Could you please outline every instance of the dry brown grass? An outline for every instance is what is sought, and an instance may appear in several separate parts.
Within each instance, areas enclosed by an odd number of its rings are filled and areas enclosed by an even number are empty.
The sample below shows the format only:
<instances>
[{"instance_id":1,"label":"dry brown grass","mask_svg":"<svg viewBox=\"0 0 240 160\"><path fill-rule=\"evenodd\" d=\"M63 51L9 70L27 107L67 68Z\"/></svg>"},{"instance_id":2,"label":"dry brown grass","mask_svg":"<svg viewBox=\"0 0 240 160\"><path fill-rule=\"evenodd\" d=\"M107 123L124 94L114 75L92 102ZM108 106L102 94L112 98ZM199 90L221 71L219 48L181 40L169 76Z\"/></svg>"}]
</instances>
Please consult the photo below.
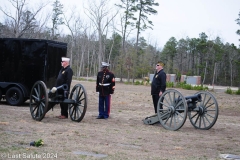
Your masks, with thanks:
<instances>
[{"instance_id":1,"label":"dry brown grass","mask_svg":"<svg viewBox=\"0 0 240 160\"><path fill-rule=\"evenodd\" d=\"M134 159L157 159L220 159L218 155L228 153L240 155L240 136L238 135L240 128L240 109L239 107L240 97L236 95L228 95L222 92L213 93L218 100L220 112L219 117L215 125L209 130L196 130L190 123L188 119L182 128L177 131L173 131L165 130L160 124L152 125L146 125L141 121L146 117L152 115L154 111L151 98L149 86L136 86L117 83L115 93L112 98L112 105L110 118L107 120L100 120L96 119L98 112L98 96L95 91L95 82L82 82L73 81L72 85L79 83L83 84L88 94L88 108L84 119L79 123L74 122L69 119L65 120L60 120L54 117L60 114L60 106L55 106L54 111L49 111L44 119L40 122L36 121L31 118L30 111L27 103L19 107L8 106L3 101L0 106L0 151L1 155L0 159L9 159L15 156L21 156L17 159L24 159L24 156L53 156L49 159L69 160L84 159L119 159L117 160ZM29 142L43 138L44 145L40 147L30 147ZM185 96L193 94L197 92L178 89ZM57 158L53 157L57 155Z\"/></svg>"}]
</instances>

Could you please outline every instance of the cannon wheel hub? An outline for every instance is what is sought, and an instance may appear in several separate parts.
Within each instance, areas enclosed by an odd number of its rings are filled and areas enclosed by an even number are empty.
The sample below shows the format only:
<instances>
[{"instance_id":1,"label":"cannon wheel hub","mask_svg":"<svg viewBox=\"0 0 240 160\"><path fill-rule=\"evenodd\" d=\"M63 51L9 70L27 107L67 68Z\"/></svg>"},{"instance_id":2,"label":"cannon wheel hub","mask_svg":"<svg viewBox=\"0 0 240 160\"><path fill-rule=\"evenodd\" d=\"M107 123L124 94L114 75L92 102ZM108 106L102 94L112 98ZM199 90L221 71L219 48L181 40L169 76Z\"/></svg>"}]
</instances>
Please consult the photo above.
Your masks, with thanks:
<instances>
[{"instance_id":1,"label":"cannon wheel hub","mask_svg":"<svg viewBox=\"0 0 240 160\"><path fill-rule=\"evenodd\" d=\"M172 115L173 114L175 113L175 108L173 106L169 106L168 109L168 113Z\"/></svg>"},{"instance_id":2,"label":"cannon wheel hub","mask_svg":"<svg viewBox=\"0 0 240 160\"><path fill-rule=\"evenodd\" d=\"M203 107L199 107L199 115L203 115L204 113L204 108Z\"/></svg>"}]
</instances>

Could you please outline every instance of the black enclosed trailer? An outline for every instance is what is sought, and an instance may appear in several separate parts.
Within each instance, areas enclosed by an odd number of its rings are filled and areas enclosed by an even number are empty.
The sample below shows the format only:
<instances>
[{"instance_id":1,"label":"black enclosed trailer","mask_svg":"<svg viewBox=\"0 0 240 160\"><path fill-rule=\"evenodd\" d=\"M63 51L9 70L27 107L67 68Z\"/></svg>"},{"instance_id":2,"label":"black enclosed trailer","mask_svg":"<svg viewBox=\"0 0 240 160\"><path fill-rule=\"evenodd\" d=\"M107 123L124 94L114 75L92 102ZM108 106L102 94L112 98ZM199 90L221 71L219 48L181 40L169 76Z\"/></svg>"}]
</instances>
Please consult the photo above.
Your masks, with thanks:
<instances>
[{"instance_id":1,"label":"black enclosed trailer","mask_svg":"<svg viewBox=\"0 0 240 160\"><path fill-rule=\"evenodd\" d=\"M48 88L52 88L54 86L58 73L61 68L61 57L66 56L67 52L67 44L48 40L32 39L6 38L0 38L0 99L5 98L8 104L13 105L20 105L29 98L31 89L35 82L40 80L44 82Z\"/></svg>"}]
</instances>

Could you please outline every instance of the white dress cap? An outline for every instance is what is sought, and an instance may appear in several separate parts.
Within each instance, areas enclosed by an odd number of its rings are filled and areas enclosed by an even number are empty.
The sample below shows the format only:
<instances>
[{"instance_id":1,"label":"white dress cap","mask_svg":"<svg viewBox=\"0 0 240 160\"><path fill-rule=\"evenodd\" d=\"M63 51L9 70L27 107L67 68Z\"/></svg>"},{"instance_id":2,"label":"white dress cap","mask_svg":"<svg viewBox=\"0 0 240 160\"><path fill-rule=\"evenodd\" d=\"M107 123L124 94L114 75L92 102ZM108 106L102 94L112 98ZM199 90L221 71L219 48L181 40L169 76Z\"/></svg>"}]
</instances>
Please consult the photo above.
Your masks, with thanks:
<instances>
[{"instance_id":1,"label":"white dress cap","mask_svg":"<svg viewBox=\"0 0 240 160\"><path fill-rule=\"evenodd\" d=\"M102 67L107 67L111 64L105 62L102 62Z\"/></svg>"},{"instance_id":2,"label":"white dress cap","mask_svg":"<svg viewBox=\"0 0 240 160\"><path fill-rule=\"evenodd\" d=\"M70 59L71 58L64 57L62 57L62 61L68 61L69 63Z\"/></svg>"}]
</instances>

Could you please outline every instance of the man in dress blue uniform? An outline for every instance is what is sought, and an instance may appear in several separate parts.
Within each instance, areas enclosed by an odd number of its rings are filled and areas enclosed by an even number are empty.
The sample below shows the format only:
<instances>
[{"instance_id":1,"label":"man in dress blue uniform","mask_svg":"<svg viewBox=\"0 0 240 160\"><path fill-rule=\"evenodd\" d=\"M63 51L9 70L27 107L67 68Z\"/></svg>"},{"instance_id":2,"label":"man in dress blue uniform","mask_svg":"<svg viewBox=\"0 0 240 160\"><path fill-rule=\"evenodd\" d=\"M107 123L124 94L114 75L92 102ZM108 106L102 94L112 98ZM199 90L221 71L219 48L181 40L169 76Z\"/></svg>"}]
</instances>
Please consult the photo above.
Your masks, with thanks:
<instances>
[{"instance_id":1,"label":"man in dress blue uniform","mask_svg":"<svg viewBox=\"0 0 240 160\"><path fill-rule=\"evenodd\" d=\"M96 83L96 92L99 92L99 114L97 118L98 119L105 119L109 118L110 113L111 101L111 94L113 94L115 89L115 77L113 73L108 70L109 64L105 62L102 62L102 71L98 72Z\"/></svg>"},{"instance_id":2,"label":"man in dress blue uniform","mask_svg":"<svg viewBox=\"0 0 240 160\"><path fill-rule=\"evenodd\" d=\"M151 93L154 106L155 113L157 113L157 107L158 101L160 97L166 89L166 74L163 69L164 65L164 63L160 61L156 64L156 72L153 78L151 85ZM162 108L162 105L160 105L160 108Z\"/></svg>"}]
</instances>

